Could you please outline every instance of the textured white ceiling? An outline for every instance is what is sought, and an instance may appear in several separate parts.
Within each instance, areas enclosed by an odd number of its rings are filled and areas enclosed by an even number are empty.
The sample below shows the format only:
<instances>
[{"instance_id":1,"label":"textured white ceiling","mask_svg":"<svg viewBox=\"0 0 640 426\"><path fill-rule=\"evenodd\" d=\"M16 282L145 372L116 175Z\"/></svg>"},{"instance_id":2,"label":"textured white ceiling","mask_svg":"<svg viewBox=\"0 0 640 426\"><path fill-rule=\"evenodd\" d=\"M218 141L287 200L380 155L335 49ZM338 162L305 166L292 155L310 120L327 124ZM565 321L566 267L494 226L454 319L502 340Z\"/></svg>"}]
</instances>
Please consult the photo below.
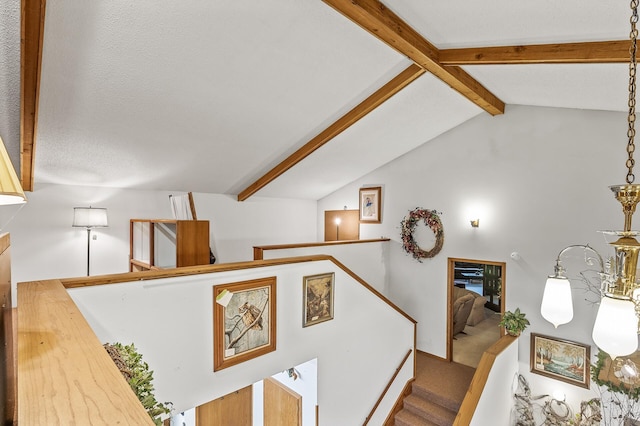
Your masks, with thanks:
<instances>
[{"instance_id":1,"label":"textured white ceiling","mask_svg":"<svg viewBox=\"0 0 640 426\"><path fill-rule=\"evenodd\" d=\"M3 0L0 4L0 135L15 167L19 168L20 160L20 77L20 0Z\"/></svg>"},{"instance_id":2,"label":"textured white ceiling","mask_svg":"<svg viewBox=\"0 0 640 426\"><path fill-rule=\"evenodd\" d=\"M236 194L404 69L410 62L319 0L240 1L236 0L135 1L123 0L51 0L47 3L35 170L35 184L46 182L161 190ZM265 188L257 195L318 199L475 116L485 113L427 73L378 109ZM623 39L628 35L629 4L596 0L545 0L530 2L509 0L461 1L388 0L384 3L439 48ZM464 69L508 104L625 111L627 91L626 64L611 65L545 65L469 66ZM6 82L10 99L15 99L17 69L14 42L0 46L14 55L8 64L0 58L0 83ZM13 110L9 124L0 120L0 132L8 146L16 146L15 101L0 101L0 111ZM3 1L0 31L13 33L16 20L5 17ZM19 1L7 0L8 10L17 13Z\"/></svg>"}]
</instances>

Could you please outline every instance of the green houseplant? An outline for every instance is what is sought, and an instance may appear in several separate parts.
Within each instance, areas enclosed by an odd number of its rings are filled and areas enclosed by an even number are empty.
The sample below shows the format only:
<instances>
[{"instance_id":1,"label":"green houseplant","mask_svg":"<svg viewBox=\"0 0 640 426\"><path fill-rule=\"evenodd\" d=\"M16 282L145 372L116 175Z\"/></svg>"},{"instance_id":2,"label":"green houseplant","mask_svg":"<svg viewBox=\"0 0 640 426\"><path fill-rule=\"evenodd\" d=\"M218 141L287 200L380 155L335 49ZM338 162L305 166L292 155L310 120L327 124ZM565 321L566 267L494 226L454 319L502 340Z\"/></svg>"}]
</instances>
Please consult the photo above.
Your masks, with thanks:
<instances>
[{"instance_id":1,"label":"green houseplant","mask_svg":"<svg viewBox=\"0 0 640 426\"><path fill-rule=\"evenodd\" d=\"M498 325L505 328L507 334L518 337L524 329L530 324L529 320L525 318L525 314L521 312L518 307L514 312L506 311L503 315Z\"/></svg>"},{"instance_id":2,"label":"green houseplant","mask_svg":"<svg viewBox=\"0 0 640 426\"><path fill-rule=\"evenodd\" d=\"M133 390L140 401L156 425L161 425L162 421L160 417L163 414L170 414L172 403L170 402L161 403L156 400L154 395L153 376L153 371L149 369L148 364L142 360L142 355L138 353L133 343L129 345L123 345L119 343L110 344L106 342L103 346Z\"/></svg>"}]
</instances>

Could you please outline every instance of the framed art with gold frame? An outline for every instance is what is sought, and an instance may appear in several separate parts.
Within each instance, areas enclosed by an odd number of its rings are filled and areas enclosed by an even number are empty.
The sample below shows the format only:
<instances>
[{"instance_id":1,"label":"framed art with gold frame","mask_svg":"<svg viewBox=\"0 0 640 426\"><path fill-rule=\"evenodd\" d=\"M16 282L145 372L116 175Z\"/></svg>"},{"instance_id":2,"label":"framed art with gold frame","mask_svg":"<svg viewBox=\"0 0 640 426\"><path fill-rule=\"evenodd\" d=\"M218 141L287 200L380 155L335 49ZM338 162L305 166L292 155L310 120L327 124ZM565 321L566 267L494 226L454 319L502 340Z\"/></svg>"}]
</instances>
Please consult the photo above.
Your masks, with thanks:
<instances>
[{"instance_id":1,"label":"framed art with gold frame","mask_svg":"<svg viewBox=\"0 0 640 426\"><path fill-rule=\"evenodd\" d=\"M530 346L531 350L530 359L531 372L562 381L581 387L589 388L590 384L590 346L568 340L560 339L554 337L531 333L531 339Z\"/></svg>"},{"instance_id":2,"label":"framed art with gold frame","mask_svg":"<svg viewBox=\"0 0 640 426\"><path fill-rule=\"evenodd\" d=\"M309 276L304 276L303 281L303 327L306 327L333 319L334 313L334 273L327 273Z\"/></svg>"},{"instance_id":3,"label":"framed art with gold frame","mask_svg":"<svg viewBox=\"0 0 640 426\"><path fill-rule=\"evenodd\" d=\"M276 350L276 277L269 277L254 280L217 285L213 285L213 296L214 372L249 360Z\"/></svg>"}]
</instances>

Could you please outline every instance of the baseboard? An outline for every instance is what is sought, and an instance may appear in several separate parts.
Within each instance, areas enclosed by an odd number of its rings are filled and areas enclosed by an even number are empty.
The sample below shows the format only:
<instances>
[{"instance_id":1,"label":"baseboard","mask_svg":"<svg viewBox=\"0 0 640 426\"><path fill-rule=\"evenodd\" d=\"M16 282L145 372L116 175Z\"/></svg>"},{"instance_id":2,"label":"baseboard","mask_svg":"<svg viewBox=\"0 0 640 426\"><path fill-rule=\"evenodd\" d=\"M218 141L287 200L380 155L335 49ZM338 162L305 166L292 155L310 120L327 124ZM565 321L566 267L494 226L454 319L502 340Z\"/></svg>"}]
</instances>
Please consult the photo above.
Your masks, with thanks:
<instances>
[{"instance_id":1,"label":"baseboard","mask_svg":"<svg viewBox=\"0 0 640 426\"><path fill-rule=\"evenodd\" d=\"M415 379L416 378L411 378L406 384L403 390L399 396L394 406L390 412L384 423L384 426L394 426L395 422L394 418L397 413L403 409L403 405L404 398L411 394L412 390L411 391L411 386Z\"/></svg>"},{"instance_id":2,"label":"baseboard","mask_svg":"<svg viewBox=\"0 0 640 426\"><path fill-rule=\"evenodd\" d=\"M447 361L451 362L445 356L445 358L437 356L433 354L425 352L420 350L416 350L417 352L429 357L443 361Z\"/></svg>"}]
</instances>

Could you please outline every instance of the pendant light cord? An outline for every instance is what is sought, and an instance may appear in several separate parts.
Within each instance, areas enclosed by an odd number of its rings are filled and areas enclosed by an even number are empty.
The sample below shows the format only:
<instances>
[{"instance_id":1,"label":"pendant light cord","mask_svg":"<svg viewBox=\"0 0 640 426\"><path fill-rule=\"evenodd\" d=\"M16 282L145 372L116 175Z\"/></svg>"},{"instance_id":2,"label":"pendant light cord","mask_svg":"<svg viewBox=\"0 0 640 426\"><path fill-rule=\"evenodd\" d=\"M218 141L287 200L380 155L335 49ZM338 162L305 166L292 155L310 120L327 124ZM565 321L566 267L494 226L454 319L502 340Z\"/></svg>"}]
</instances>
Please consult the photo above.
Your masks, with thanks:
<instances>
[{"instance_id":1,"label":"pendant light cord","mask_svg":"<svg viewBox=\"0 0 640 426\"><path fill-rule=\"evenodd\" d=\"M631 45L629 50L630 54L629 75L629 99L628 104L629 108L628 121L628 143L627 148L628 158L626 161L626 166L628 169L626 180L628 184L633 184L635 177L633 173L633 169L635 162L633 158L633 154L635 150L635 145L634 141L635 135L635 122L636 116L635 112L636 96L636 75L637 61L636 57L637 51L637 38L638 32L636 26L638 19L638 0L631 0L630 5L632 12L630 19L631 28L630 35Z\"/></svg>"}]
</instances>

